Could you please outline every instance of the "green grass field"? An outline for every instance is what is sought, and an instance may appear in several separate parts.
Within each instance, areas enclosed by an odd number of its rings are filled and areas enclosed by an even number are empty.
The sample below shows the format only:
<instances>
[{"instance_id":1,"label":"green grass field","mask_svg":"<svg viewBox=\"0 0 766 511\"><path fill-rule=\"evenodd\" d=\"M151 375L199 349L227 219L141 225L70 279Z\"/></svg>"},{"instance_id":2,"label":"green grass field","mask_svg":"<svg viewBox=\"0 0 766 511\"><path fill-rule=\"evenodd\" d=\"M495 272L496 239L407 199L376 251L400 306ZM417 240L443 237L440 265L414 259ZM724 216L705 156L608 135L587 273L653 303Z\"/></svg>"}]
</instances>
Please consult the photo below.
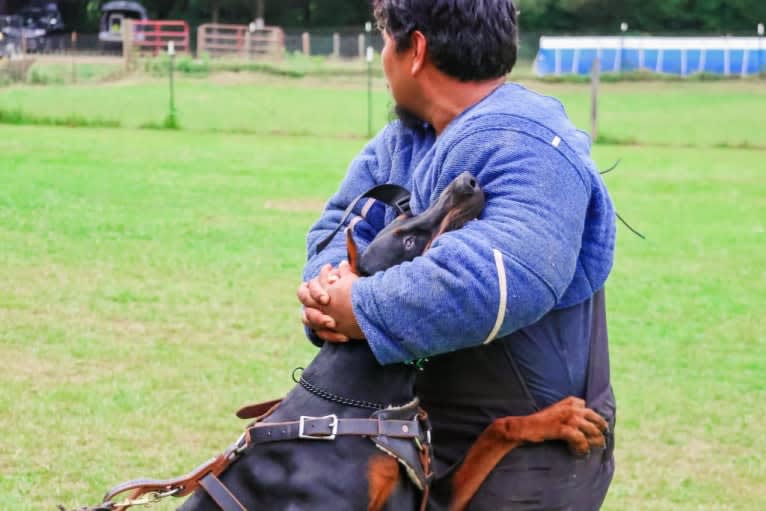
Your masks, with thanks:
<instances>
[{"instance_id":1,"label":"green grass field","mask_svg":"<svg viewBox=\"0 0 766 511\"><path fill-rule=\"evenodd\" d=\"M367 95L364 78L341 76L288 80L265 76L225 73L205 79L180 77L176 89L176 102L181 125L188 130L347 137L365 138L367 133ZM708 83L618 83L602 85L600 134L608 139L632 143L672 146L733 146L748 145L766 149L762 136L761 120L766 116L766 88L761 81L727 82ZM116 121L126 128L161 123L168 111L168 85L166 79L152 78L76 86L57 85L46 87L17 86L0 89L0 113L20 111L33 116L64 117L75 115L102 121ZM566 84L558 85L530 82L529 87L560 98L577 125L589 130L590 94L589 85ZM387 122L391 102L380 78L374 81L373 108L373 124L375 131Z\"/></svg>"},{"instance_id":2,"label":"green grass field","mask_svg":"<svg viewBox=\"0 0 766 511\"><path fill-rule=\"evenodd\" d=\"M17 87L0 89L0 108L40 115L80 115L121 121L123 129L0 126L0 355L7 363L0 380L0 509L25 511L95 503L110 485L138 476L167 477L183 473L235 440L243 425L231 413L243 403L275 397L290 387L290 369L307 363L316 351L303 338L294 291L300 280L305 232L362 144L366 126L364 89L340 78L317 81L216 75L204 80L181 79L178 100L183 131L133 130L144 122L160 121L165 111L164 81L144 80L72 87ZM766 93L754 83L620 84L604 87L602 129L611 136L639 141L641 146L599 145L593 154L603 168L622 157L620 168L605 177L621 214L648 236L644 242L620 226L616 266L608 284L612 372L619 403L617 473L605 507L610 510L761 510L766 492L766 443L761 422L766 414L766 322L761 308L766 302L766 209L765 150L715 147L742 144L760 146ZM544 92L560 96L577 124L586 127L588 87L532 84ZM376 126L385 121L386 93L378 87L375 98Z\"/></svg>"}]
</instances>

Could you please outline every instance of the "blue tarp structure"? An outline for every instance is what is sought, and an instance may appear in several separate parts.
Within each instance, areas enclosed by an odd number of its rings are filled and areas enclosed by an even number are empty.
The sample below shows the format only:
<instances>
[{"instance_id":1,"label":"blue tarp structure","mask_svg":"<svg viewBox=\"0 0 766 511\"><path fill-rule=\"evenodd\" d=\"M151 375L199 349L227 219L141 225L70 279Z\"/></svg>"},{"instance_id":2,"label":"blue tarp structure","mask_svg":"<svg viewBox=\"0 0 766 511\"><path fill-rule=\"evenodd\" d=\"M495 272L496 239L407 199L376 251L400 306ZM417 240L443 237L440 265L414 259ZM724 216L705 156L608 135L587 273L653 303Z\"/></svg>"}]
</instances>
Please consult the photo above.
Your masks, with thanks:
<instances>
[{"instance_id":1,"label":"blue tarp structure","mask_svg":"<svg viewBox=\"0 0 766 511\"><path fill-rule=\"evenodd\" d=\"M701 72L725 75L740 75L744 76L766 71L766 43L760 37L709 37L703 38L634 36L618 37L551 37L545 36L540 38L540 48L535 61L535 71L539 76L572 74L589 75L597 55L600 59L602 72L624 72L642 70L686 76Z\"/></svg>"}]
</instances>

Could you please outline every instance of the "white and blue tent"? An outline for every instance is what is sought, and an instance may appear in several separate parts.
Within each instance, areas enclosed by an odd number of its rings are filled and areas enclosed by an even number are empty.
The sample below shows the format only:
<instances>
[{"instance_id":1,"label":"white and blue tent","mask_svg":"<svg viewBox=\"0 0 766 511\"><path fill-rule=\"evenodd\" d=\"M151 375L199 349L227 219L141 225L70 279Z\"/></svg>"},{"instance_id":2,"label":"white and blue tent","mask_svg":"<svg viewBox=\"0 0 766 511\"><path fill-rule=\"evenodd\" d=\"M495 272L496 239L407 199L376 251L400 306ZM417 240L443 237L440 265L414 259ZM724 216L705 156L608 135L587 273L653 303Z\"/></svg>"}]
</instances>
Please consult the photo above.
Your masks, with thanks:
<instances>
[{"instance_id":1,"label":"white and blue tent","mask_svg":"<svg viewBox=\"0 0 766 511\"><path fill-rule=\"evenodd\" d=\"M571 74L589 75L595 58L599 55L602 72L623 72L641 70L685 76L701 72L725 75L751 75L766 70L766 43L759 37L655 37L648 36L578 37L558 37L542 36L540 40L540 48L535 61L535 72L541 76Z\"/></svg>"}]
</instances>

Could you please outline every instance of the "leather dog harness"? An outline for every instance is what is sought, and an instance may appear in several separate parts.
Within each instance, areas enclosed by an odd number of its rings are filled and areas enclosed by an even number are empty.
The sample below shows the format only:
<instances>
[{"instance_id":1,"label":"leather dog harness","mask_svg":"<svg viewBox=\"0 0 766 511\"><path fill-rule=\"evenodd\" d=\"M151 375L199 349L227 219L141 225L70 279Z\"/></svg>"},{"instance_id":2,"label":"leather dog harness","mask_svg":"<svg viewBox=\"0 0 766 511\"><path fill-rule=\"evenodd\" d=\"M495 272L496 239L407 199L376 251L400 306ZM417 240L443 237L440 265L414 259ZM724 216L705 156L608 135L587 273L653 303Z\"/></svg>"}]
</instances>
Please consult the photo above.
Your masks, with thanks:
<instances>
[{"instance_id":1,"label":"leather dog harness","mask_svg":"<svg viewBox=\"0 0 766 511\"><path fill-rule=\"evenodd\" d=\"M99 505L80 508L76 511L121 511L133 506L152 504L166 497L184 497L202 487L223 511L242 511L246 509L217 477L249 448L262 444L292 440L331 441L340 436L368 437L382 450L397 459L404 467L411 480L424 494L425 505L428 485L432 476L430 466L431 454L430 425L426 414L419 406L419 400L415 399L406 405L378 410L369 418L340 418L334 414L319 417L301 416L298 420L268 423L261 422L279 406L281 399L241 408L237 413L240 418L253 419L239 439L219 455L200 465L192 471L180 477L166 480L150 479L138 479L119 484L108 491ZM129 497L117 500L122 495L129 492Z\"/></svg>"}]
</instances>

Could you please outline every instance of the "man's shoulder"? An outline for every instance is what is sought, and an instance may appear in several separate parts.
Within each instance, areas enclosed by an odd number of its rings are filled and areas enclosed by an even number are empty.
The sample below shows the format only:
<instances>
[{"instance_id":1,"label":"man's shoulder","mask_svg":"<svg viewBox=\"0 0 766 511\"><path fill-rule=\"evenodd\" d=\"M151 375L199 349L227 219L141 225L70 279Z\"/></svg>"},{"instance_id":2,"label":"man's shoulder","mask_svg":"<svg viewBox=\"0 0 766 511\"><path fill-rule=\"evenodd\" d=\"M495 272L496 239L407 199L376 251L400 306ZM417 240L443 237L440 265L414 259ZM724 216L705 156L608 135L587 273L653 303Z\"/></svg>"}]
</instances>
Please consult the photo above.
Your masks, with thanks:
<instances>
[{"instance_id":1,"label":"man's shoulder","mask_svg":"<svg viewBox=\"0 0 766 511\"><path fill-rule=\"evenodd\" d=\"M530 126L536 125L541 126L553 131L565 131L573 127L561 102L555 98L537 93L515 83L505 83L458 118L455 131L465 135L475 131L491 129L501 130L506 129L523 132Z\"/></svg>"},{"instance_id":2,"label":"man's shoulder","mask_svg":"<svg viewBox=\"0 0 766 511\"><path fill-rule=\"evenodd\" d=\"M444 141L445 148L453 148L458 145L471 150L494 151L503 148L507 149L518 148L528 145L531 139L535 139L554 152L565 153L572 160L589 161L591 142L589 135L576 128L567 115L562 103L555 98L543 95L528 89L518 84L508 83L496 89L493 93L460 116L450 128Z\"/></svg>"}]
</instances>

